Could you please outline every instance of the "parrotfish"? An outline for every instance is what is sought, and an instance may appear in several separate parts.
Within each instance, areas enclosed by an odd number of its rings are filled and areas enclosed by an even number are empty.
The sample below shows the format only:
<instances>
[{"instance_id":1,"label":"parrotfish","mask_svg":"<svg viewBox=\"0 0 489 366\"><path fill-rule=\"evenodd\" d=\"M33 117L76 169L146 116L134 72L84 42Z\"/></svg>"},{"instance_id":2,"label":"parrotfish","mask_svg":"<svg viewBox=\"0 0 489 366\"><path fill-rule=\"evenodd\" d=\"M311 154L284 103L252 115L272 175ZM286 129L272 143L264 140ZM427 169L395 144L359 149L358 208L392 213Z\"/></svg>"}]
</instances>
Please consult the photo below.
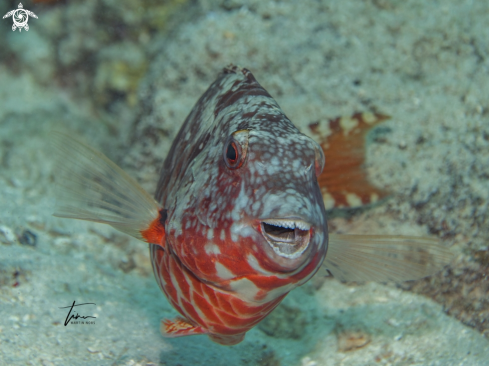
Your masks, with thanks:
<instances>
[{"instance_id":1,"label":"parrotfish","mask_svg":"<svg viewBox=\"0 0 489 366\"><path fill-rule=\"evenodd\" d=\"M402 236L378 236L328 235L325 202L328 208L370 203L383 197L384 193L369 185L361 168L361 149L356 146L356 156L343 167L335 165L336 154L340 163L348 156L348 136L361 147L365 128L381 121L385 116L372 114L357 115L347 120L330 121L332 135L317 142L299 131L287 117L277 103L248 70L231 65L223 70L215 81L196 103L174 140L163 166L153 199L139 184L100 152L63 133L54 133L53 143L60 155L59 189L55 216L105 223L148 244L156 281L171 304L182 316L172 320L162 319L161 332L166 337L206 334L218 344L233 345L242 341L246 333L275 309L290 291L308 281L322 266L341 280L357 280L400 281L420 278L434 273L449 261L451 253L434 239ZM312 125L312 134L317 133L318 125Z\"/></svg>"}]
</instances>

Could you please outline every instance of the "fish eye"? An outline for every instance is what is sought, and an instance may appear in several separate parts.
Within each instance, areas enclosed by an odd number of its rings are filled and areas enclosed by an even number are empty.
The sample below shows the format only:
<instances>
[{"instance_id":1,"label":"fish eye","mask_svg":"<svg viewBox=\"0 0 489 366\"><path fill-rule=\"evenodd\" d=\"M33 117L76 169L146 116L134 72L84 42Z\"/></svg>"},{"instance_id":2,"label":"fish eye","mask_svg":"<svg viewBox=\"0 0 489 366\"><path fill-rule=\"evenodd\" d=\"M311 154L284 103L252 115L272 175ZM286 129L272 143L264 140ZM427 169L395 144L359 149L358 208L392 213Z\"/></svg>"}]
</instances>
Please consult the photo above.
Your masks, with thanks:
<instances>
[{"instance_id":1,"label":"fish eye","mask_svg":"<svg viewBox=\"0 0 489 366\"><path fill-rule=\"evenodd\" d=\"M226 155L227 161L230 167L231 166L232 167L236 165L238 161L238 149L235 142L233 141L231 141L228 145Z\"/></svg>"},{"instance_id":2,"label":"fish eye","mask_svg":"<svg viewBox=\"0 0 489 366\"><path fill-rule=\"evenodd\" d=\"M246 156L248 144L248 140L249 130L240 130L233 133L227 141L224 147L223 153L223 157L227 167L232 170L240 168L244 164Z\"/></svg>"}]
</instances>

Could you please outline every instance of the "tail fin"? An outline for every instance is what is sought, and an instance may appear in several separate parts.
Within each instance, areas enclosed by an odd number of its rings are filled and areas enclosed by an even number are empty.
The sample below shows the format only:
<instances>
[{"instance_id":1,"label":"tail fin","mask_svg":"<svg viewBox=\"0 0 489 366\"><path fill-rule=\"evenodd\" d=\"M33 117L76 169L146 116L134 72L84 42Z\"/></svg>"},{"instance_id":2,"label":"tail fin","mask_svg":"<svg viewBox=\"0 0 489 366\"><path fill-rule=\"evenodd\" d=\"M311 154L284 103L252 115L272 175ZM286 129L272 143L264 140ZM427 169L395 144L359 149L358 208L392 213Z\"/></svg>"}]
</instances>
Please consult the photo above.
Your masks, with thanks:
<instances>
[{"instance_id":1,"label":"tail fin","mask_svg":"<svg viewBox=\"0 0 489 366\"><path fill-rule=\"evenodd\" d=\"M330 234L327 255L323 266L332 273L334 277L344 281L376 281L381 282L392 281L399 282L419 279L434 274L440 270L452 260L453 254L434 239L422 237L400 236L375 236L353 235L338 235Z\"/></svg>"},{"instance_id":2,"label":"tail fin","mask_svg":"<svg viewBox=\"0 0 489 366\"><path fill-rule=\"evenodd\" d=\"M57 189L57 201L54 216L66 218L72 218L108 224L118 230L144 241L148 241L143 233L153 228L160 216L160 207L150 195L142 189L138 183L104 155L93 148L65 134L58 132L53 132L52 146L57 150L58 162L56 175Z\"/></svg>"},{"instance_id":3,"label":"tail fin","mask_svg":"<svg viewBox=\"0 0 489 366\"><path fill-rule=\"evenodd\" d=\"M351 208L373 203L387 196L388 192L372 185L368 180L367 174L364 168L365 156L366 135L374 126L389 118L385 115L370 113L357 113L350 117L342 117L329 121L327 126L316 124L309 125L311 132L317 137L325 155L326 166L318 179L326 209L341 208Z\"/></svg>"}]
</instances>

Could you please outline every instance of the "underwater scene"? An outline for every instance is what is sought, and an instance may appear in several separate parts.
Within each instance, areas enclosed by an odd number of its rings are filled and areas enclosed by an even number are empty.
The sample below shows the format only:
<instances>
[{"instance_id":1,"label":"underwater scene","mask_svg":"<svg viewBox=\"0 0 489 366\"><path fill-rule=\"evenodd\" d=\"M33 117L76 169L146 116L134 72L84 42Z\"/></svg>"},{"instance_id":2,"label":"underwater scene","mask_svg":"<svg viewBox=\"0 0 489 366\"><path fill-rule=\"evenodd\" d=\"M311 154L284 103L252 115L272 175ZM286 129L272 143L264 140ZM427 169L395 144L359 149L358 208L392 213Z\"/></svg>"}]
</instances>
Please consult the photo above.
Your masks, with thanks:
<instances>
[{"instance_id":1,"label":"underwater scene","mask_svg":"<svg viewBox=\"0 0 489 366\"><path fill-rule=\"evenodd\" d=\"M489 1L457 0L271 0L0 0L0 52L0 365L240 366L489 365Z\"/></svg>"}]
</instances>

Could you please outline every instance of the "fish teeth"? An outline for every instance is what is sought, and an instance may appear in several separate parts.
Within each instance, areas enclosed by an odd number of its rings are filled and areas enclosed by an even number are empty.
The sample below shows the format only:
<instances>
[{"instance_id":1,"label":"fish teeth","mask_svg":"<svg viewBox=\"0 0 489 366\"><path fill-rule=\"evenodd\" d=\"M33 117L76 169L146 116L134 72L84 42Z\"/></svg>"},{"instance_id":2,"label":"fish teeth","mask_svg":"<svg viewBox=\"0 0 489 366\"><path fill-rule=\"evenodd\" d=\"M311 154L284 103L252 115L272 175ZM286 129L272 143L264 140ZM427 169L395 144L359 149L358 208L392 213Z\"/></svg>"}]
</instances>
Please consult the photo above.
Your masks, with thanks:
<instances>
[{"instance_id":1,"label":"fish teeth","mask_svg":"<svg viewBox=\"0 0 489 366\"><path fill-rule=\"evenodd\" d=\"M301 230L309 230L311 226L306 223L302 221L298 221L296 222L295 223L296 227L300 229Z\"/></svg>"},{"instance_id":2,"label":"fish teeth","mask_svg":"<svg viewBox=\"0 0 489 366\"><path fill-rule=\"evenodd\" d=\"M268 220L264 220L263 222L270 225L286 228L293 229L297 228L301 230L309 230L311 225L301 220L286 220L274 219L270 219Z\"/></svg>"}]
</instances>

